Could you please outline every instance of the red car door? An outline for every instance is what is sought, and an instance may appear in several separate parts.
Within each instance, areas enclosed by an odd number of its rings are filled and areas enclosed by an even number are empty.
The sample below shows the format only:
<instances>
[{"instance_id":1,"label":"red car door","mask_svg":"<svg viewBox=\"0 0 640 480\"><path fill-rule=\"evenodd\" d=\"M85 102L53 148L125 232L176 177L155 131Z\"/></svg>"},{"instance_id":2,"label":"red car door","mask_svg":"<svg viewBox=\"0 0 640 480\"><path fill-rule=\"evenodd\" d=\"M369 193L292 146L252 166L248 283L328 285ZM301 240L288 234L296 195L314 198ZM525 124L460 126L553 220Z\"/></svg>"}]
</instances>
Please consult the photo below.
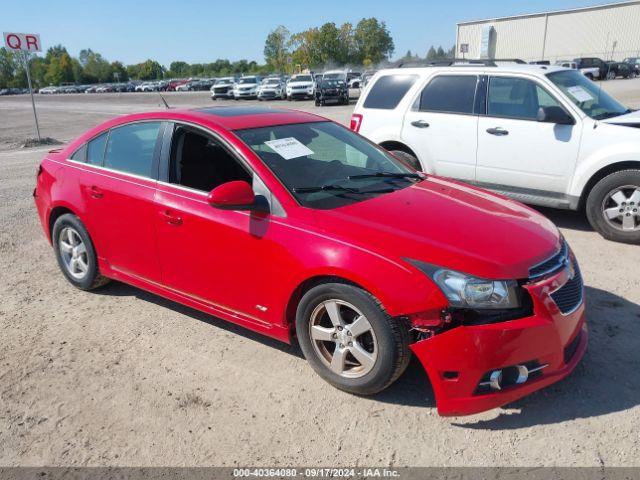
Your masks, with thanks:
<instances>
[{"instance_id":1,"label":"red car door","mask_svg":"<svg viewBox=\"0 0 640 480\"><path fill-rule=\"evenodd\" d=\"M157 282L161 281L154 226L155 211L154 202L157 179L158 138L161 127L161 122L140 122L114 128L89 142L87 148L87 165L81 177L81 187L85 200L87 216L84 220L95 244L99 257L117 272Z\"/></svg>"},{"instance_id":2,"label":"red car door","mask_svg":"<svg viewBox=\"0 0 640 480\"><path fill-rule=\"evenodd\" d=\"M207 195L212 188L227 181L238 180L252 181L252 175L226 149L204 134L178 126L172 143L170 171L166 182L160 182L156 194L156 226L163 284L173 290L214 307L260 324L271 323L280 319L270 318L272 297L273 267L281 247L273 240L281 227L272 224L270 214L256 214L248 212L216 209L207 202Z\"/></svg>"}]
</instances>

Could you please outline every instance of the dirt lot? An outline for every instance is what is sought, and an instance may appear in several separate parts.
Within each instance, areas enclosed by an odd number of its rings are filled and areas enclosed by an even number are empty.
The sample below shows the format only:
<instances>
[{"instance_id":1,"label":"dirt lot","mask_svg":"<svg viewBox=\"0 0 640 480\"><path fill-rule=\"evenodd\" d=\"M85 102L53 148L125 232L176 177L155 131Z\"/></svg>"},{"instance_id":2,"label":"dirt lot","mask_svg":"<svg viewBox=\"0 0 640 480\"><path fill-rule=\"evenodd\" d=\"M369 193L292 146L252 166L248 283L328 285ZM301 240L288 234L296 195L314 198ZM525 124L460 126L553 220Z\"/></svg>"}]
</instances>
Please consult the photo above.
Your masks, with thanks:
<instances>
[{"instance_id":1,"label":"dirt lot","mask_svg":"<svg viewBox=\"0 0 640 480\"><path fill-rule=\"evenodd\" d=\"M640 247L607 242L592 231L580 213L545 211L559 226L579 257L586 282L591 341L583 363L568 379L507 407L471 417L445 419L437 416L428 380L416 361L391 389L372 398L360 398L337 391L313 374L297 350L118 282L94 293L79 292L64 281L37 222L31 195L35 167L46 149L17 149L11 145L32 134L29 99L25 96L0 99L0 465L119 465L132 466L259 465L292 465L525 466L640 466L640 348ZM38 96L42 134L65 141L113 115L155 108L159 99L153 94ZM631 106L640 107L640 80L607 82L602 85ZM166 95L170 104L184 106L211 105L206 93ZM328 107L317 110L334 119L347 123L351 107ZM298 102L294 107L316 110L311 102Z\"/></svg>"}]
</instances>

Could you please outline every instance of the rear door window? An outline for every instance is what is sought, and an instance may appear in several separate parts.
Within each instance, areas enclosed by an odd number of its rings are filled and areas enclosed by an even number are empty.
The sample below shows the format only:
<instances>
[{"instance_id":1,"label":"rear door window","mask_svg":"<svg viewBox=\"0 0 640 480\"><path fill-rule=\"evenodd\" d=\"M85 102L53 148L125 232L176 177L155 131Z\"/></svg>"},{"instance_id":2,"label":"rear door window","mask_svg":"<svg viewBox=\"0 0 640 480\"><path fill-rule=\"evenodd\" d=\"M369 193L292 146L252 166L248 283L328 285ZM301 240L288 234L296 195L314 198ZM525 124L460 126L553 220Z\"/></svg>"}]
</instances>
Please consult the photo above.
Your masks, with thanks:
<instances>
[{"instance_id":1,"label":"rear door window","mask_svg":"<svg viewBox=\"0 0 640 480\"><path fill-rule=\"evenodd\" d=\"M150 178L154 177L153 172L154 154L161 122L145 122L127 125L112 129L106 146L104 164L105 168Z\"/></svg>"},{"instance_id":2,"label":"rear door window","mask_svg":"<svg viewBox=\"0 0 640 480\"><path fill-rule=\"evenodd\" d=\"M473 114L478 77L475 75L440 75L432 79L426 86L421 94L419 102L419 111L425 111L446 113L469 114Z\"/></svg>"},{"instance_id":3,"label":"rear door window","mask_svg":"<svg viewBox=\"0 0 640 480\"><path fill-rule=\"evenodd\" d=\"M379 109L395 109L404 96L413 85L417 79L417 75L387 75L379 78L371 88L363 105L364 108Z\"/></svg>"}]
</instances>

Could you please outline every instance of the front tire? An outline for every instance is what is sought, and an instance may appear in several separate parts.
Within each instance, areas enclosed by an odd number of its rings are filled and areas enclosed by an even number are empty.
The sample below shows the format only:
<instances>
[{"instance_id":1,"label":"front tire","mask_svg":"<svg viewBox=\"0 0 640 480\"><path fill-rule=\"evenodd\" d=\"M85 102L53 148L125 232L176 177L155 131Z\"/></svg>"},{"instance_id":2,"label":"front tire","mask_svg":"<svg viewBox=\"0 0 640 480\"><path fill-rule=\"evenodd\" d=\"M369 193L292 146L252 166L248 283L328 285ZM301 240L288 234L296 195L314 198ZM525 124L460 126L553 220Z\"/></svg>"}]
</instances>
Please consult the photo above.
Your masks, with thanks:
<instances>
[{"instance_id":1,"label":"front tire","mask_svg":"<svg viewBox=\"0 0 640 480\"><path fill-rule=\"evenodd\" d=\"M413 155L404 151L398 150L391 150L390 153L402 161L418 171L422 170L419 160Z\"/></svg>"},{"instance_id":2,"label":"front tire","mask_svg":"<svg viewBox=\"0 0 640 480\"><path fill-rule=\"evenodd\" d=\"M91 239L85 227L78 217L72 214L63 214L54 222L52 237L55 254L61 271L70 283L77 288L83 290L92 290L108 283L109 279L101 275L99 271L96 252Z\"/></svg>"},{"instance_id":3,"label":"front tire","mask_svg":"<svg viewBox=\"0 0 640 480\"><path fill-rule=\"evenodd\" d=\"M401 320L389 316L378 301L367 292L355 286L339 283L329 283L314 287L303 296L298 306L296 316L296 329L299 343L307 360L316 373L329 383L342 390L359 395L371 395L382 391L395 381L405 370L410 359L408 326Z\"/></svg>"},{"instance_id":4,"label":"front tire","mask_svg":"<svg viewBox=\"0 0 640 480\"><path fill-rule=\"evenodd\" d=\"M613 241L636 244L640 244L640 170L622 170L611 174L600 180L592 189L587 197L586 208L587 217L592 227L605 238Z\"/></svg>"}]
</instances>

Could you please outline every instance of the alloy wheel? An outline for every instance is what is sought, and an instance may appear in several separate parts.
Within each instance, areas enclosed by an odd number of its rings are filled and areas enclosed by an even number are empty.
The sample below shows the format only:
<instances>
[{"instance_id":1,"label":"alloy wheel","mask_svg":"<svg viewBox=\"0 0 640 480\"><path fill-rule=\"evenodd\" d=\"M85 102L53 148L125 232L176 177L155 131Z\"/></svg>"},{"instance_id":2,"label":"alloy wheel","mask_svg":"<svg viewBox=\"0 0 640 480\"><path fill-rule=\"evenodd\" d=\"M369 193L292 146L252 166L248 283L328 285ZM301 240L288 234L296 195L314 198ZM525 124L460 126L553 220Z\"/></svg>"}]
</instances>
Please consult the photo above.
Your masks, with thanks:
<instances>
[{"instance_id":1,"label":"alloy wheel","mask_svg":"<svg viewBox=\"0 0 640 480\"><path fill-rule=\"evenodd\" d=\"M60 232L58 244L63 264L68 273L74 278L80 280L86 276L89 269L88 255L86 247L79 233L72 227L66 226Z\"/></svg>"},{"instance_id":2,"label":"alloy wheel","mask_svg":"<svg viewBox=\"0 0 640 480\"><path fill-rule=\"evenodd\" d=\"M604 198L602 205L602 213L607 223L614 228L620 230L627 232L636 231L640 230L640 187L631 185L626 185L617 188L608 193Z\"/></svg>"},{"instance_id":3,"label":"alloy wheel","mask_svg":"<svg viewBox=\"0 0 640 480\"><path fill-rule=\"evenodd\" d=\"M372 327L368 319L353 305L342 300L332 299L320 303L312 312L309 324L310 336L314 350L323 363L335 374L348 378L359 378L370 372L375 365L378 354L378 343Z\"/></svg>"}]
</instances>

